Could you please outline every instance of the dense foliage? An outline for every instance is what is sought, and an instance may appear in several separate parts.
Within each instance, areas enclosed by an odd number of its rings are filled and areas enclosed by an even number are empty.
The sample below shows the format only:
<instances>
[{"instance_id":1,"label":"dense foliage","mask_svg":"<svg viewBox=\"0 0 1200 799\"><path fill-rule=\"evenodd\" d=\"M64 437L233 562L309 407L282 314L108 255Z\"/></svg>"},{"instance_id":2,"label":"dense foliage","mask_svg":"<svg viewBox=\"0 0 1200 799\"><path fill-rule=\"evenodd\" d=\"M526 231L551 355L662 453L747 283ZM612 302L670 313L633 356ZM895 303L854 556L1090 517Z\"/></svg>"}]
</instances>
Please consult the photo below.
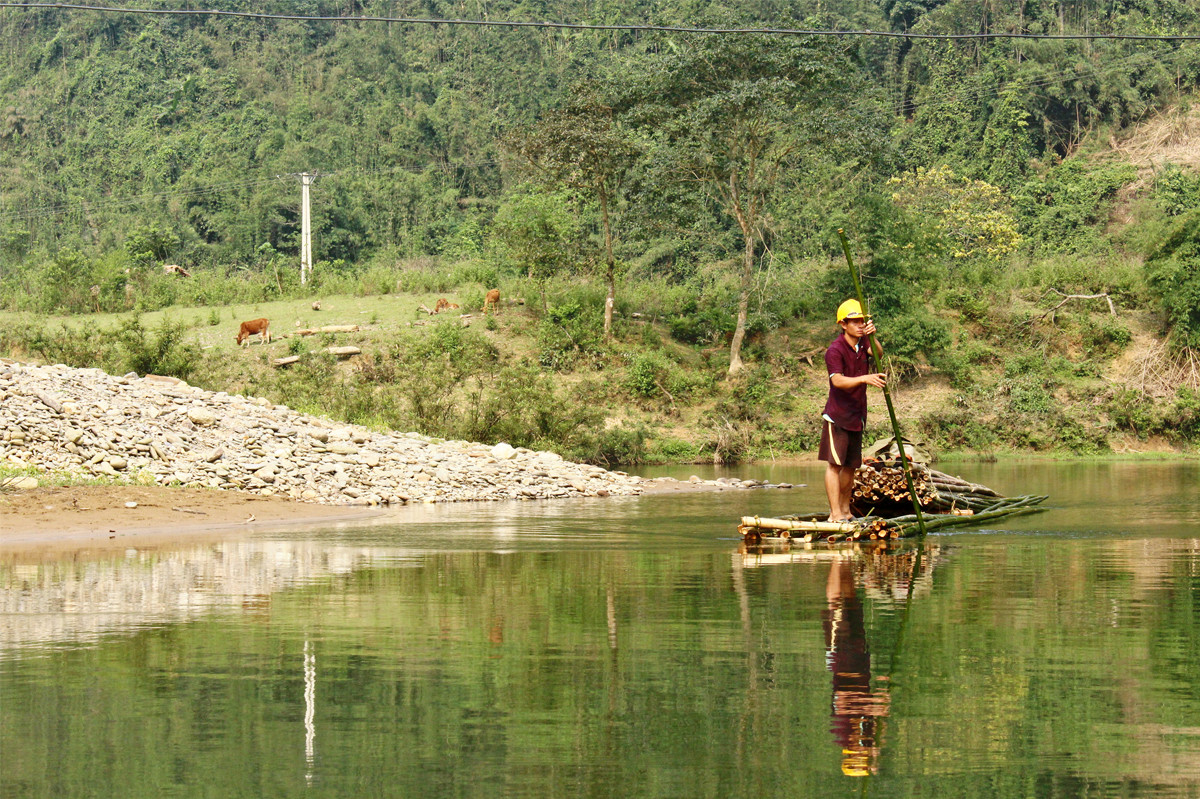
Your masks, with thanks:
<instances>
[{"instance_id":1,"label":"dense foliage","mask_svg":"<svg viewBox=\"0 0 1200 799\"><path fill-rule=\"evenodd\" d=\"M525 300L543 372L630 367L622 381L636 398L668 398L671 409L692 392L664 348L646 339L638 352L621 351L620 311L644 313L678 345L692 346L708 365L722 347L728 373L746 381L785 366L763 337L824 316L848 290L834 231L844 227L858 252L873 309L888 318L897 373L909 378L932 366L960 389L982 390L980 369L1003 366L985 351L1039 345L1011 331L1037 329L1024 307L1049 292L1101 295L1155 314L1178 347L1197 347L1195 208L1200 179L1188 163L1154 163L1154 176L1106 148L1134 124L1168 108L1185 118L1200 77L1200 53L1186 44L1125 39L900 39L505 27L143 14L44 8L0 10L5 59L0 137L0 309L40 313L89 313L279 301L316 294L456 290L473 307L491 286ZM621 24L969 33L1195 33L1200 12L1183 4L1130 0L1101 4L775 0L751 5L644 0L618 7L548 2L490 4L487 18ZM439 0L311 1L301 6L267 2L262 13L459 19L474 14ZM299 285L299 173L313 173L314 281ZM760 412L717 403L707 424L730 454L747 447L739 430L763 423ZM125 362L149 358L165 371L176 343L165 326L153 341L130 321ZM1036 411L1019 376L992 377L996 414ZM1129 343L1129 329L1082 322L1076 337L1092 352ZM423 409L428 427L467 434L483 423ZM494 371L484 393L538 380ZM191 277L162 271L178 263Z\"/></svg>"}]
</instances>

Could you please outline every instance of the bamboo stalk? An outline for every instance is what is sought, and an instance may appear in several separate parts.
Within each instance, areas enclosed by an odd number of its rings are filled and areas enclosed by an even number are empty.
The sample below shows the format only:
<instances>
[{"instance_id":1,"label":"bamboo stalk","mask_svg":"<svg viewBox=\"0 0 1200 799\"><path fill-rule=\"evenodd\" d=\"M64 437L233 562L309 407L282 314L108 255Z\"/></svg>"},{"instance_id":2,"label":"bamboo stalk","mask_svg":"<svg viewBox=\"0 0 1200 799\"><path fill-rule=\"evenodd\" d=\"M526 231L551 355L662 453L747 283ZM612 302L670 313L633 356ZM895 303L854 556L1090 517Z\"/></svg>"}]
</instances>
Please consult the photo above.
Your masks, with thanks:
<instances>
[{"instance_id":1,"label":"bamboo stalk","mask_svg":"<svg viewBox=\"0 0 1200 799\"><path fill-rule=\"evenodd\" d=\"M948 516L932 519L925 523L925 530L936 529L952 525L957 526L967 526L1001 517L1040 510L1036 506L1046 499L1047 495L1028 495L994 503L991 508L978 512L971 516ZM899 517L889 521L904 535L906 531L912 529L917 518L915 515L907 517Z\"/></svg>"}]
</instances>

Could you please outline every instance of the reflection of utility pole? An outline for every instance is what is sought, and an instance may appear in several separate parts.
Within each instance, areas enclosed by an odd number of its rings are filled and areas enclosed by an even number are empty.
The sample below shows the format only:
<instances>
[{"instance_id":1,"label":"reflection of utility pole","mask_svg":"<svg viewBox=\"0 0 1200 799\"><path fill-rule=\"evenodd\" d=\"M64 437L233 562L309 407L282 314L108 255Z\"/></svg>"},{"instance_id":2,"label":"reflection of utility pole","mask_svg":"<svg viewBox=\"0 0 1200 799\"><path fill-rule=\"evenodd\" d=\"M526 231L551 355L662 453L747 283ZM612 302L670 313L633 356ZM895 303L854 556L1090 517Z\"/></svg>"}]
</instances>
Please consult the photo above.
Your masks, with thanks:
<instances>
[{"instance_id":1,"label":"reflection of utility pole","mask_svg":"<svg viewBox=\"0 0 1200 799\"><path fill-rule=\"evenodd\" d=\"M315 757L315 702L316 668L315 648L307 638L304 642L304 689L305 711L304 715L305 743L306 783L312 785Z\"/></svg>"},{"instance_id":2,"label":"reflection of utility pole","mask_svg":"<svg viewBox=\"0 0 1200 799\"><path fill-rule=\"evenodd\" d=\"M312 272L311 227L310 186L315 176L311 173L305 172L300 175L302 191L302 216L300 282L304 286Z\"/></svg>"}]
</instances>

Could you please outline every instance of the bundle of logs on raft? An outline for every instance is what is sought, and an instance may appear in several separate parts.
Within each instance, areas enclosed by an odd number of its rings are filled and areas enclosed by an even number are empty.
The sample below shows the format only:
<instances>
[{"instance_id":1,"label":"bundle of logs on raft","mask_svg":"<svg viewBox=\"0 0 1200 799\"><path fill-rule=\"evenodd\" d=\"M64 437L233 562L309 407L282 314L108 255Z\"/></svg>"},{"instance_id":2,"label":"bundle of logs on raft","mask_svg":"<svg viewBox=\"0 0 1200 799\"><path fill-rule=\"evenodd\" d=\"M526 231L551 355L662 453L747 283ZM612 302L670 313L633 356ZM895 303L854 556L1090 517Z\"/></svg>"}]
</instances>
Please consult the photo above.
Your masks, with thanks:
<instances>
[{"instance_id":1,"label":"bundle of logs on raft","mask_svg":"<svg viewBox=\"0 0 1200 799\"><path fill-rule=\"evenodd\" d=\"M813 541L887 540L918 534L919 526L903 471L897 462L876 461L863 466L857 471L851 506L856 518L847 522L827 521L827 513L769 519L758 517L742 517L739 531L747 542L753 543L767 537ZM913 484L923 514L926 531L949 526L963 526L1015 514L1033 511L1047 497L1031 495L1006 498L992 489L938 471L918 463L911 463Z\"/></svg>"},{"instance_id":2,"label":"bundle of logs on raft","mask_svg":"<svg viewBox=\"0 0 1200 799\"><path fill-rule=\"evenodd\" d=\"M905 476L900 466L879 461L859 467L856 473L851 505L855 516L873 515L890 517L914 512ZM912 463L912 476L914 487L922 510L931 513L942 513L985 509L1003 497L992 489L932 469L922 464Z\"/></svg>"}]
</instances>

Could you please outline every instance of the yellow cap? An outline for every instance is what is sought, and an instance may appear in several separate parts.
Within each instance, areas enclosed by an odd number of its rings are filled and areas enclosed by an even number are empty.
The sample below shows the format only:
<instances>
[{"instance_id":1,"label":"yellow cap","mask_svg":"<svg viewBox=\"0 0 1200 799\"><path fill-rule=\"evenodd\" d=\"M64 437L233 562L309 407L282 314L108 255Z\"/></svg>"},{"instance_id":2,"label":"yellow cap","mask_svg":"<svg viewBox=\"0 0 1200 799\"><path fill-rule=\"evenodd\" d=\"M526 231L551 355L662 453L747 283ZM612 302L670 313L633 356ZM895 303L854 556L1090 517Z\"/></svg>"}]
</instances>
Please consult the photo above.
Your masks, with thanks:
<instances>
[{"instance_id":1,"label":"yellow cap","mask_svg":"<svg viewBox=\"0 0 1200 799\"><path fill-rule=\"evenodd\" d=\"M848 318L862 318L864 315L860 303L855 299L848 299L841 304L837 310L837 321L840 322Z\"/></svg>"},{"instance_id":2,"label":"yellow cap","mask_svg":"<svg viewBox=\"0 0 1200 799\"><path fill-rule=\"evenodd\" d=\"M873 771L869 750L843 749L842 771L846 776L859 777L869 776Z\"/></svg>"}]
</instances>

